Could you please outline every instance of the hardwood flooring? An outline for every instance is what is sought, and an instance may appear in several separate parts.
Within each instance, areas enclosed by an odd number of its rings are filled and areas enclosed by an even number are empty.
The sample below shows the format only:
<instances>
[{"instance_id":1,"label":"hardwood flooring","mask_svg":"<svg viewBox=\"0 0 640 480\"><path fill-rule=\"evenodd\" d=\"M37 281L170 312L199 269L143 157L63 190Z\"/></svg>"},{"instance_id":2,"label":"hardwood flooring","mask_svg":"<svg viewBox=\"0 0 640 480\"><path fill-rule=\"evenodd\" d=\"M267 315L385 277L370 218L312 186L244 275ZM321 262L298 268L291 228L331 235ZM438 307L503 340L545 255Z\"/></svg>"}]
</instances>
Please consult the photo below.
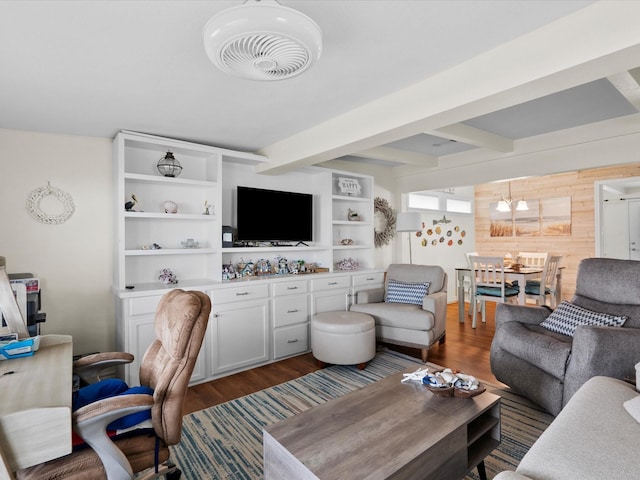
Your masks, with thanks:
<instances>
[{"instance_id":1,"label":"hardwood flooring","mask_svg":"<svg viewBox=\"0 0 640 480\"><path fill-rule=\"evenodd\" d=\"M185 414L215 405L294 379L319 369L317 364L311 353L297 356L188 388L184 409ZM495 303L487 302L487 321L483 325L479 318L476 330L471 328L471 318L467 316L464 324L458 322L458 303L449 304L447 310L447 328L445 344L436 344L429 350L428 361L465 372L484 380L498 383L491 372L489 362L489 351L494 332ZM389 348L420 359L420 350L388 345Z\"/></svg>"}]
</instances>

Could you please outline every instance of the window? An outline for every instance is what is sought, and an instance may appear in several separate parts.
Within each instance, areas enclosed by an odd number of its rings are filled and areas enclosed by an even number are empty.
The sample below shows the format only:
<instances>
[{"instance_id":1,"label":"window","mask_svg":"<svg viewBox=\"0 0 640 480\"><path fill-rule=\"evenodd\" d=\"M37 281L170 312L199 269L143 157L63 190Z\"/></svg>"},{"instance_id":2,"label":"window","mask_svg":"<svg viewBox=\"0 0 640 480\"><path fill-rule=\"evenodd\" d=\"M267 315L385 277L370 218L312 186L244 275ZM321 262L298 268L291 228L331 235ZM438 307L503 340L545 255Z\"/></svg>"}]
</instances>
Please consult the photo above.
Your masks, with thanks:
<instances>
[{"instance_id":1,"label":"window","mask_svg":"<svg viewBox=\"0 0 640 480\"><path fill-rule=\"evenodd\" d=\"M408 196L408 208L410 208L436 210L440 210L439 203L439 197L435 196L430 196L410 193Z\"/></svg>"},{"instance_id":2,"label":"window","mask_svg":"<svg viewBox=\"0 0 640 480\"><path fill-rule=\"evenodd\" d=\"M471 202L467 200L446 199L446 211L452 212L463 213L472 213Z\"/></svg>"},{"instance_id":3,"label":"window","mask_svg":"<svg viewBox=\"0 0 640 480\"><path fill-rule=\"evenodd\" d=\"M407 208L419 210L432 210L446 212L469 214L473 214L473 188L467 188L464 190L461 188L446 190L435 190L420 192L415 192L407 194Z\"/></svg>"}]
</instances>

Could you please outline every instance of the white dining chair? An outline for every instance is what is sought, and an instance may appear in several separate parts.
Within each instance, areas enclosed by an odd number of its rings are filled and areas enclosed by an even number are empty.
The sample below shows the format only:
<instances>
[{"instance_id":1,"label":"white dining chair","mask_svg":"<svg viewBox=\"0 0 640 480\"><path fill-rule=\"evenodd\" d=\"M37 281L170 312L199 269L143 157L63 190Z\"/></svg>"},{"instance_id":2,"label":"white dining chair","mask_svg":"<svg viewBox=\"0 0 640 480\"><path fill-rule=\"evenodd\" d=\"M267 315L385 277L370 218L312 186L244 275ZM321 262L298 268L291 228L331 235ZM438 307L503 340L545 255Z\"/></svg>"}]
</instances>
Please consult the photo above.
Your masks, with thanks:
<instances>
[{"instance_id":1,"label":"white dining chair","mask_svg":"<svg viewBox=\"0 0 640 480\"><path fill-rule=\"evenodd\" d=\"M481 308L482 322L486 324L486 301L492 301L498 303L511 302L516 301L519 293L519 287L505 282L504 261L504 257L490 256L470 256L470 264L473 293L475 293L475 301L480 302ZM475 307L472 313L472 328L476 328L477 309Z\"/></svg>"},{"instance_id":2,"label":"white dining chair","mask_svg":"<svg viewBox=\"0 0 640 480\"><path fill-rule=\"evenodd\" d=\"M470 259L471 256L477 256L479 252L468 252L465 254L467 262L467 266L470 270L469 276L465 276L463 286L466 296L469 302L469 306L468 315L472 315L472 309L474 306L478 307L479 303L476 301L472 286L471 273L473 266Z\"/></svg>"},{"instance_id":3,"label":"white dining chair","mask_svg":"<svg viewBox=\"0 0 640 480\"><path fill-rule=\"evenodd\" d=\"M545 264L540 281L534 280L527 280L525 287L525 298L535 300L537 305L546 305L547 298L549 298L549 307L556 308L558 301L556 293L557 291L557 271L563 256L549 256Z\"/></svg>"},{"instance_id":4,"label":"white dining chair","mask_svg":"<svg viewBox=\"0 0 640 480\"><path fill-rule=\"evenodd\" d=\"M519 252L515 263L519 263L527 267L536 267L543 268L548 257L548 252Z\"/></svg>"}]
</instances>

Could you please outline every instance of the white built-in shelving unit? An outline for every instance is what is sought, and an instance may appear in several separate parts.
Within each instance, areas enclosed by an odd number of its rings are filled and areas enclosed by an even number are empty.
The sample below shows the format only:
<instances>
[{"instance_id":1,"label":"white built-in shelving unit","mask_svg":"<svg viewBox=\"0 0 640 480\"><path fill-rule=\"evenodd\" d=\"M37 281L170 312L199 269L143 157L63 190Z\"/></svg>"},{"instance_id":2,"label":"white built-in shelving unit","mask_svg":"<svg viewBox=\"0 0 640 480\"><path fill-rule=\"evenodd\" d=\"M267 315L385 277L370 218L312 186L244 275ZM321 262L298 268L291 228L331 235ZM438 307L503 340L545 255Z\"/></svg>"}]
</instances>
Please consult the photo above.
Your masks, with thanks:
<instances>
[{"instance_id":1,"label":"white built-in shelving unit","mask_svg":"<svg viewBox=\"0 0 640 480\"><path fill-rule=\"evenodd\" d=\"M258 155L132 132L120 132L113 141L113 165L115 191L114 210L115 225L113 286L116 299L116 348L133 353L136 359L119 372L129 383L137 383L139 362L155 337L154 324L155 311L162 296L172 287L205 291L213 301L207 332L190 382L197 383L308 351L310 347L309 324L311 315L323 311L348 309L356 293L363 289L382 286L384 272L374 269L373 222L373 178L368 176L310 166L298 172L274 176L256 174L252 166L267 159ZM222 225L235 225L235 193L237 185L313 194L314 203L313 222L313 240L304 246L270 246L222 248ZM222 281L222 265L242 260L275 259L279 257L314 263L323 268L323 273L300 275L265 275ZM157 163L170 150L184 168L177 178L164 177L157 171ZM165 286L158 277L163 268L170 268L178 279L178 284ZM335 265L346 257L357 261L359 268L353 271L340 271ZM298 221L284 212L275 212L274 221ZM164 212L167 200L178 205L177 213ZM132 211L126 211L125 206L134 194L138 200ZM358 213L359 221L349 221L349 209ZM184 244L189 238L198 243L197 248L188 248ZM340 188L346 180L355 190L348 192ZM205 201L211 206L205 215Z\"/></svg>"}]
</instances>

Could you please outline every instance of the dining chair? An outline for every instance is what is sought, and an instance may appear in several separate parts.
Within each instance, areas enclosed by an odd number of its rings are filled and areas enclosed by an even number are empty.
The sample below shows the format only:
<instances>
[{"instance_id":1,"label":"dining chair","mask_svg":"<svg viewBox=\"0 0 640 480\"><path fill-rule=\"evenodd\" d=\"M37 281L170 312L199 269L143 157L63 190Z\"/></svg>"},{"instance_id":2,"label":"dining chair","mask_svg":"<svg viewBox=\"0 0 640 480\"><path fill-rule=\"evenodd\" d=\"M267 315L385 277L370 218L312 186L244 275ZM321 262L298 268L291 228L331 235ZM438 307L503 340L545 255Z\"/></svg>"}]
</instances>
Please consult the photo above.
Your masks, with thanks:
<instances>
[{"instance_id":1,"label":"dining chair","mask_svg":"<svg viewBox=\"0 0 640 480\"><path fill-rule=\"evenodd\" d=\"M475 302L480 302L481 308L482 322L486 324L486 301L492 301L498 303L502 303L516 301L519 293L519 287L505 282L505 273L504 258L496 256L470 256L470 263L472 286ZM477 309L474 308L472 314L472 328L476 328Z\"/></svg>"},{"instance_id":2,"label":"dining chair","mask_svg":"<svg viewBox=\"0 0 640 480\"><path fill-rule=\"evenodd\" d=\"M537 305L546 305L546 300L549 296L549 307L556 308L558 301L556 294L557 288L557 270L563 257L561 256L549 256L545 264L540 281L534 280L527 280L525 287L525 294L526 298L535 300Z\"/></svg>"},{"instance_id":3,"label":"dining chair","mask_svg":"<svg viewBox=\"0 0 640 480\"><path fill-rule=\"evenodd\" d=\"M472 315L472 310L473 306L479 305L475 298L473 294L472 285L471 274L469 272L469 276L465 276L463 286L466 296L469 300L469 305L468 316ZM467 266L471 272L473 267L470 257L473 256L477 256L479 252L468 252L464 255L466 256Z\"/></svg>"},{"instance_id":4,"label":"dining chair","mask_svg":"<svg viewBox=\"0 0 640 480\"><path fill-rule=\"evenodd\" d=\"M548 257L548 252L519 252L517 258L517 262L527 267L538 267L543 268Z\"/></svg>"}]
</instances>

